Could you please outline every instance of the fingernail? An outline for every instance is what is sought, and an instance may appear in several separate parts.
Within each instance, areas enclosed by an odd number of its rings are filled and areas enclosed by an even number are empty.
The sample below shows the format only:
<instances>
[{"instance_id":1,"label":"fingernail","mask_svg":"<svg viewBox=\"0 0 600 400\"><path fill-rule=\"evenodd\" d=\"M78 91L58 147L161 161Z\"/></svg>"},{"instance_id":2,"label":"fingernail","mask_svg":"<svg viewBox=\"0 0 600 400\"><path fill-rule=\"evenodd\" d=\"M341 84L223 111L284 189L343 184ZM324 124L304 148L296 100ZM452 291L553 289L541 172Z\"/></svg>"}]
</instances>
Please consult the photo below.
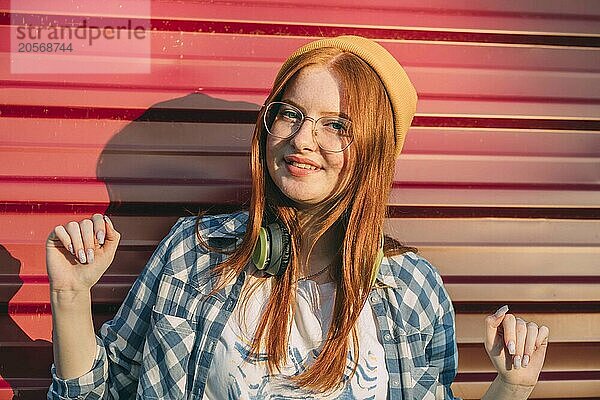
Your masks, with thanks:
<instances>
[{"instance_id":1,"label":"fingernail","mask_svg":"<svg viewBox=\"0 0 600 400\"><path fill-rule=\"evenodd\" d=\"M497 318L501 316L507 312L509 308L508 305L504 305L495 312L494 316Z\"/></svg>"},{"instance_id":2,"label":"fingernail","mask_svg":"<svg viewBox=\"0 0 600 400\"><path fill-rule=\"evenodd\" d=\"M79 249L78 254L79 260L82 264L85 263L86 263L86 258L85 253L83 249Z\"/></svg>"},{"instance_id":3,"label":"fingernail","mask_svg":"<svg viewBox=\"0 0 600 400\"><path fill-rule=\"evenodd\" d=\"M514 355L515 353L515 344L513 340L509 341L507 345L509 352L509 354Z\"/></svg>"},{"instance_id":4,"label":"fingernail","mask_svg":"<svg viewBox=\"0 0 600 400\"><path fill-rule=\"evenodd\" d=\"M522 366L525 367L528 365L529 361L529 355L524 355L522 361Z\"/></svg>"},{"instance_id":5,"label":"fingernail","mask_svg":"<svg viewBox=\"0 0 600 400\"><path fill-rule=\"evenodd\" d=\"M112 224L112 222L108 216L106 215L104 215L104 219L109 223Z\"/></svg>"},{"instance_id":6,"label":"fingernail","mask_svg":"<svg viewBox=\"0 0 600 400\"><path fill-rule=\"evenodd\" d=\"M513 361L515 369L519 369L521 366L521 357L517 355L517 356L514 357Z\"/></svg>"},{"instance_id":7,"label":"fingernail","mask_svg":"<svg viewBox=\"0 0 600 400\"><path fill-rule=\"evenodd\" d=\"M89 263L93 263L94 259L94 253L93 249L87 249L87 258Z\"/></svg>"},{"instance_id":8,"label":"fingernail","mask_svg":"<svg viewBox=\"0 0 600 400\"><path fill-rule=\"evenodd\" d=\"M69 244L67 247L68 249L71 253L72 254L74 255L74 250L72 244Z\"/></svg>"},{"instance_id":9,"label":"fingernail","mask_svg":"<svg viewBox=\"0 0 600 400\"><path fill-rule=\"evenodd\" d=\"M104 243L105 235L104 231L101 230L97 232L97 239L100 245L102 245Z\"/></svg>"}]
</instances>

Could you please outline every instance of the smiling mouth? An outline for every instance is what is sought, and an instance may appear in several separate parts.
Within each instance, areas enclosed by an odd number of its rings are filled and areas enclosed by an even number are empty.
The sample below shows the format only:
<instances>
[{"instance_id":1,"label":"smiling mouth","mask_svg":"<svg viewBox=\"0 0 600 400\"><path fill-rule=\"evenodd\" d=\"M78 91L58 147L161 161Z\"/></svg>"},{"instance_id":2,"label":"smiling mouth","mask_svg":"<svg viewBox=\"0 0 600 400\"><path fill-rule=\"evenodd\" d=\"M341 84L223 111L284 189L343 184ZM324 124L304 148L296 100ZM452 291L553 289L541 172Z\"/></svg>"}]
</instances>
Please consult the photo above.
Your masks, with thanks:
<instances>
[{"instance_id":1,"label":"smiling mouth","mask_svg":"<svg viewBox=\"0 0 600 400\"><path fill-rule=\"evenodd\" d=\"M291 165L297 168L304 169L311 171L316 171L321 169L322 168L312 166L312 165L305 164L294 162L288 162L288 161L284 159L284 162L289 165Z\"/></svg>"},{"instance_id":2,"label":"smiling mouth","mask_svg":"<svg viewBox=\"0 0 600 400\"><path fill-rule=\"evenodd\" d=\"M297 168L305 169L309 171L317 171L323 168L319 167L315 167L314 165L300 163L293 161L287 161L284 157L283 162L288 165L292 165Z\"/></svg>"},{"instance_id":3,"label":"smiling mouth","mask_svg":"<svg viewBox=\"0 0 600 400\"><path fill-rule=\"evenodd\" d=\"M298 163L292 162L289 163L284 159L285 165L284 169L288 174L299 179L313 175L315 175L323 169L321 168L313 169L313 165L308 168L300 166L297 167Z\"/></svg>"}]
</instances>

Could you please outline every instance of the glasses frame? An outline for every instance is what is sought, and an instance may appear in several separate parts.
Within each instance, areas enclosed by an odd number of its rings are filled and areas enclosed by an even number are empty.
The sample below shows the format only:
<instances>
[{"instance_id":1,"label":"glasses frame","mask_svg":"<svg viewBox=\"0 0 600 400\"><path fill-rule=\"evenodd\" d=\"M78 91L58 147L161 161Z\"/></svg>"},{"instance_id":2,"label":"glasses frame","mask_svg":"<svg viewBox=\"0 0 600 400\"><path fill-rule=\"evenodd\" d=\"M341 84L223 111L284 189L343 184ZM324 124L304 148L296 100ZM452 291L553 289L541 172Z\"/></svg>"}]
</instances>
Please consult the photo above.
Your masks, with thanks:
<instances>
[{"instance_id":1,"label":"glasses frame","mask_svg":"<svg viewBox=\"0 0 600 400\"><path fill-rule=\"evenodd\" d=\"M316 142L320 149L326 152L336 153L340 153L347 149L353 142L354 138L354 134L350 134L350 141L345 147L338 151L324 149L320 144L318 138L318 133L315 128L316 128L317 122L324 118L332 118L332 116L323 116L315 120L314 118L307 116L297 107L291 104L285 102L279 101L273 101L265 105L263 105L264 109L263 116L263 123L266 130L269 135L279 138L284 139L289 139L295 136L300 130L304 123L308 118L313 124L311 130L311 132L315 138L315 142ZM267 119L266 121L267 111L272 104L279 104L288 106L293 108L298 111L302 118L298 129L292 134L286 137L278 136L270 132L270 130L267 125ZM336 118L340 118L349 123L350 128L353 122L346 118L340 116Z\"/></svg>"}]
</instances>

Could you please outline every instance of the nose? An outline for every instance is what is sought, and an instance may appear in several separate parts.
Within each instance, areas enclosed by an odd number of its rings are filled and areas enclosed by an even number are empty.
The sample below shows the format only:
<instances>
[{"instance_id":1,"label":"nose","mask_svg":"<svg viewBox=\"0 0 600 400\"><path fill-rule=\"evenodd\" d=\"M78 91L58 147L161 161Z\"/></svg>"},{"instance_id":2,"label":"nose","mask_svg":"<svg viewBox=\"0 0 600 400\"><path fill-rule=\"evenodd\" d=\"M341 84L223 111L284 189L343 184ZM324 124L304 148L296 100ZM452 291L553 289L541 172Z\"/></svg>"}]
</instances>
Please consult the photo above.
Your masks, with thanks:
<instances>
[{"instance_id":1,"label":"nose","mask_svg":"<svg viewBox=\"0 0 600 400\"><path fill-rule=\"evenodd\" d=\"M299 129L290 139L293 145L298 149L310 149L314 151L318 148L318 144L316 140L315 127L316 129L316 120L310 117L305 117ZM306 124L307 119L311 121L311 124Z\"/></svg>"}]
</instances>

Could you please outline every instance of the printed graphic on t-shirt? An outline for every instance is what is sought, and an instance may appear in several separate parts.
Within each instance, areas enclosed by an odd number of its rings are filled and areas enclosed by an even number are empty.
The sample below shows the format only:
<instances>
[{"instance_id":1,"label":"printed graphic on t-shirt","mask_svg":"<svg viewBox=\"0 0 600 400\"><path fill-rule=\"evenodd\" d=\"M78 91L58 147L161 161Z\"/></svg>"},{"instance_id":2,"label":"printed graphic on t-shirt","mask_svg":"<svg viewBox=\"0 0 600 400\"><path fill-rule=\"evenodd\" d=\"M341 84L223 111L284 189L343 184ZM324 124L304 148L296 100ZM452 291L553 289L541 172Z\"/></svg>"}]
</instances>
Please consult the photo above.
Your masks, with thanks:
<instances>
[{"instance_id":1,"label":"printed graphic on t-shirt","mask_svg":"<svg viewBox=\"0 0 600 400\"><path fill-rule=\"evenodd\" d=\"M370 350L363 360L364 364L358 365L355 375L350 383L346 383L342 390L338 390L326 396L314 394L295 385L289 380L285 374L270 375L266 374L256 375L257 370L266 369L266 353L261 353L252 364L258 366L262 364L262 368L247 368L246 363L240 363L234 371L229 372L228 398L233 399L247 398L259 400L266 399L305 399L309 398L330 399L354 399L358 398L375 399L375 392L377 388L377 359ZM289 375L297 375L303 371L305 365L310 365L318 355L318 351L314 349L302 356L300 348L290 346L288 355L289 365L285 372ZM235 345L237 353L235 358L240 361L249 354L250 347L238 341ZM346 382L351 373L351 368L347 367L345 374ZM349 365L353 365L353 359L350 351L348 355Z\"/></svg>"},{"instance_id":2,"label":"printed graphic on t-shirt","mask_svg":"<svg viewBox=\"0 0 600 400\"><path fill-rule=\"evenodd\" d=\"M317 357L327 336L332 314L335 295L335 287L333 283L319 284L311 280L299 281L297 296L297 307L291 326L287 362L279 373L269 374L266 361L266 353L261 352L253 357L249 357L252 339L269 292L268 285L257 290L249 301L245 310L245 322L242 315L241 307L237 307L225 327L219 343L215 348L215 354L208 378L205 399L246 399L251 400L316 399L339 400L360 398L365 399L387 399L387 373L384 350L378 339L372 311L368 303L361 313L358 323L359 347L359 359L355 374L349 380L355 360L353 351L348 352L348 360L344 378L344 384L336 390L325 394L317 394L295 385L288 377L299 374L307 369Z\"/></svg>"}]
</instances>

